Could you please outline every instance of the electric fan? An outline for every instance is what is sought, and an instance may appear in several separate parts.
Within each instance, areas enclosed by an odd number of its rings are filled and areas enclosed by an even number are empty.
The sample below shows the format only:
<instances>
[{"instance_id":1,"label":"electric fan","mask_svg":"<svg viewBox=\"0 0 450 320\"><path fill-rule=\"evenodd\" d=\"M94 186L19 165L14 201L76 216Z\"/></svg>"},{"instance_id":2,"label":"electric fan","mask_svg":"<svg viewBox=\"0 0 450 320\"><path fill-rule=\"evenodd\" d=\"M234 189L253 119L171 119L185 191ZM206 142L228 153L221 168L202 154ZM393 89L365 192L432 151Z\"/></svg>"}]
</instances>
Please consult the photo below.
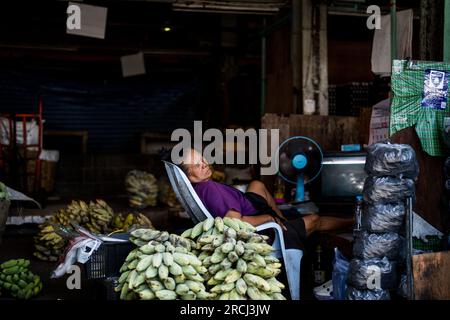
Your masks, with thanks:
<instances>
[{"instance_id":1,"label":"electric fan","mask_svg":"<svg viewBox=\"0 0 450 320\"><path fill-rule=\"evenodd\" d=\"M305 184L309 183L319 176L322 166L323 155L319 145L311 139L303 136L295 136L284 141L278 149L279 165L279 175L286 181L296 185L296 189L295 202L305 202Z\"/></svg>"}]
</instances>

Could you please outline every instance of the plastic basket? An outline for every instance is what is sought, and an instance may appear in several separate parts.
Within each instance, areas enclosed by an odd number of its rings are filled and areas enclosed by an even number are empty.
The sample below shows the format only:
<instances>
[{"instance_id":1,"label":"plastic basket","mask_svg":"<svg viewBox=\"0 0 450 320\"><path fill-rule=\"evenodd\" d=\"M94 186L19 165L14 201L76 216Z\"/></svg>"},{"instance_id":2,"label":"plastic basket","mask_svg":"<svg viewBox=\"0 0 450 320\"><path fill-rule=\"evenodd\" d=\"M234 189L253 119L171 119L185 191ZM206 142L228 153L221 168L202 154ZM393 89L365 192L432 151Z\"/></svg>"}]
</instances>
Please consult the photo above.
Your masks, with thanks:
<instances>
[{"instance_id":1,"label":"plastic basket","mask_svg":"<svg viewBox=\"0 0 450 320\"><path fill-rule=\"evenodd\" d=\"M121 276L119 271L129 253L135 246L130 241L125 243L103 243L91 256L85 265L87 279L102 279Z\"/></svg>"},{"instance_id":2,"label":"plastic basket","mask_svg":"<svg viewBox=\"0 0 450 320\"><path fill-rule=\"evenodd\" d=\"M118 283L118 277L111 277L113 278L108 278L104 280L104 284L106 292L106 300L119 300L120 294L120 292L116 292L115 289Z\"/></svg>"}]
</instances>

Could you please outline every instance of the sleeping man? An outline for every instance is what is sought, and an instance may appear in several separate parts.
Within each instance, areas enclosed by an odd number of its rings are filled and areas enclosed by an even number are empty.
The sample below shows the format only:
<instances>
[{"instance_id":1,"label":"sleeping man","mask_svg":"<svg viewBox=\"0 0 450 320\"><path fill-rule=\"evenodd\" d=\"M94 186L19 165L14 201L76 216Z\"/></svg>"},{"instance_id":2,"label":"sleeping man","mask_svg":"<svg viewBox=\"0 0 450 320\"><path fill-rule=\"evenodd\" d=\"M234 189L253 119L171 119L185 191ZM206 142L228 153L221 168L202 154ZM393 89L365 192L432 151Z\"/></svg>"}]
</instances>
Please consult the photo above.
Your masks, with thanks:
<instances>
[{"instance_id":1,"label":"sleeping man","mask_svg":"<svg viewBox=\"0 0 450 320\"><path fill-rule=\"evenodd\" d=\"M185 173L192 184L194 189L205 206L213 216L236 218L249 223L255 226L268 222L275 222L279 224L283 230L286 249L303 249L303 244L306 238L315 231L324 231L344 228L353 224L353 219L348 219L329 217L322 217L316 214L304 215L288 221L277 207L273 198L262 182L254 180L250 183L245 193L231 186L215 182L211 178L212 172L210 166L197 150L192 149L184 156L180 167Z\"/></svg>"}]
</instances>

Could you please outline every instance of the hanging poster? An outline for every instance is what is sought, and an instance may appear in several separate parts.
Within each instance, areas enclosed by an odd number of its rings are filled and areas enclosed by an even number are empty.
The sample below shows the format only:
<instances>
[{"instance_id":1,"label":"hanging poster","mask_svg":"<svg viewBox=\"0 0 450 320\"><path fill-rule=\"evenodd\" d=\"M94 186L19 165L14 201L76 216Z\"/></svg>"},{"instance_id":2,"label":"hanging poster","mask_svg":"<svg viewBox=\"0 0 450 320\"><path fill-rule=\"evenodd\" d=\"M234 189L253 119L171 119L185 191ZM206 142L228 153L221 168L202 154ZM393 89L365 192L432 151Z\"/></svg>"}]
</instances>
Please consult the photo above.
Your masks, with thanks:
<instances>
[{"instance_id":1,"label":"hanging poster","mask_svg":"<svg viewBox=\"0 0 450 320\"><path fill-rule=\"evenodd\" d=\"M425 71L423 98L421 104L422 107L427 108L431 108L439 110L445 110L447 106L448 92L449 72L429 69Z\"/></svg>"}]
</instances>

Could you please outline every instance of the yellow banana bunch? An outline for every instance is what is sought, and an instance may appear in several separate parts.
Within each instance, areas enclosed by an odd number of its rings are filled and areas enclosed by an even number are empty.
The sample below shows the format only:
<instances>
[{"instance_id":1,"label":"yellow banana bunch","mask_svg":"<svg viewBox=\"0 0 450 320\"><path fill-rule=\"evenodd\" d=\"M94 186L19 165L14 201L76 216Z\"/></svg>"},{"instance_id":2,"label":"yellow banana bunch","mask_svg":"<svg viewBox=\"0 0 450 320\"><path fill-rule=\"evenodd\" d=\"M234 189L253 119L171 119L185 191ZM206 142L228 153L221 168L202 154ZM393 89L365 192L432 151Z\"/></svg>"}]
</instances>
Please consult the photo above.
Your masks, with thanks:
<instances>
[{"instance_id":1,"label":"yellow banana bunch","mask_svg":"<svg viewBox=\"0 0 450 320\"><path fill-rule=\"evenodd\" d=\"M150 220L146 216L141 213L128 213L125 218L123 214L117 214L114 216L113 223L112 228L113 226L113 232L122 231L126 232L133 228L141 228L154 229L154 228Z\"/></svg>"},{"instance_id":2,"label":"yellow banana bunch","mask_svg":"<svg viewBox=\"0 0 450 320\"><path fill-rule=\"evenodd\" d=\"M54 225L58 225L57 220L54 215L50 220L40 225L40 231L34 239L35 252L32 254L36 257L41 260L48 261L57 261L59 256L61 255L66 244L66 240L59 235L55 232Z\"/></svg>"},{"instance_id":3,"label":"yellow banana bunch","mask_svg":"<svg viewBox=\"0 0 450 320\"><path fill-rule=\"evenodd\" d=\"M90 231L96 233L102 233L106 234L110 229L109 225L111 224L114 215L113 210L109 207L105 201L98 199L95 202L91 201L88 207L89 220L86 224Z\"/></svg>"},{"instance_id":4,"label":"yellow banana bunch","mask_svg":"<svg viewBox=\"0 0 450 320\"><path fill-rule=\"evenodd\" d=\"M148 206L156 206L157 203L158 189L157 181L154 175L144 171L132 170L127 175L125 179L125 187L126 187L129 199L129 206L136 208L144 208Z\"/></svg>"},{"instance_id":5,"label":"yellow banana bunch","mask_svg":"<svg viewBox=\"0 0 450 320\"><path fill-rule=\"evenodd\" d=\"M114 217L113 221L113 225L112 226L115 232L117 230L122 230L124 225L124 219L122 215L120 214L116 214Z\"/></svg>"},{"instance_id":6,"label":"yellow banana bunch","mask_svg":"<svg viewBox=\"0 0 450 320\"><path fill-rule=\"evenodd\" d=\"M59 257L62 253L68 241L64 239L55 232L54 227L61 226L66 227L70 227L75 224L85 227L91 232L99 234L107 234L113 227L113 210L109 207L105 201L98 199L96 201L92 201L88 204L83 201L77 201L73 200L66 208L59 210L51 217L47 221L40 225L40 231L35 238L35 249L34 256L41 260L50 261L57 261Z\"/></svg>"}]
</instances>

